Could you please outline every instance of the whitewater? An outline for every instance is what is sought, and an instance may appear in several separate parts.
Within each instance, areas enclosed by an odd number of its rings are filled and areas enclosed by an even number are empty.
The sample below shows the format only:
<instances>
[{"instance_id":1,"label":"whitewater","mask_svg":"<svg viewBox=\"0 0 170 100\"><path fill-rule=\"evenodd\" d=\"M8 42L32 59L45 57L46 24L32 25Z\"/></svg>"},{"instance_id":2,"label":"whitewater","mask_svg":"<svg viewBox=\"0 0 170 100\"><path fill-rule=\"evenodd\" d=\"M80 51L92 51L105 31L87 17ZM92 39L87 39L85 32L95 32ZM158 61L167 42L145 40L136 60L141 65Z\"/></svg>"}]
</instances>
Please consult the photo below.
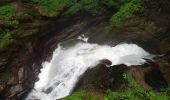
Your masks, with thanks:
<instances>
[{"instance_id":1,"label":"whitewater","mask_svg":"<svg viewBox=\"0 0 170 100\"><path fill-rule=\"evenodd\" d=\"M152 60L154 56L150 54L136 44L128 44L126 43L117 45L113 47L111 46L106 45L90 44L92 43L79 42L73 46L69 47L66 48L60 45L59 45L53 53L53 54L52 58L50 62L45 62L41 65L43 66L39 75L39 79L35 84L34 88L29 94L26 100L32 100L36 99L45 100L53 100L60 99L69 95L73 90L80 77L86 70L94 67L99 64L101 60L106 59L111 61L113 63L110 66L114 67L114 65L124 64L128 66L137 65L141 65L145 63L147 59Z\"/></svg>"}]
</instances>

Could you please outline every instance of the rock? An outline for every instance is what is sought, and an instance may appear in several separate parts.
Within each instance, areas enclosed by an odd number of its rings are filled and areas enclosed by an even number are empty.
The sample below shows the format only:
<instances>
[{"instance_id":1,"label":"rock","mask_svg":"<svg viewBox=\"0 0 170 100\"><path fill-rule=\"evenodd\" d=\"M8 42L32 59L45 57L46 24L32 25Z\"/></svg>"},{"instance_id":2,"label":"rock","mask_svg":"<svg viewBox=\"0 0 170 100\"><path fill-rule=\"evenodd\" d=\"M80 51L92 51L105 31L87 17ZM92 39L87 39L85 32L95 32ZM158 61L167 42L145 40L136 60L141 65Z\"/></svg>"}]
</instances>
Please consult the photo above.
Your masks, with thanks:
<instances>
[{"instance_id":1,"label":"rock","mask_svg":"<svg viewBox=\"0 0 170 100\"><path fill-rule=\"evenodd\" d=\"M108 66L109 66L113 63L109 60L106 59L102 60L101 59L100 63L105 65Z\"/></svg>"},{"instance_id":2,"label":"rock","mask_svg":"<svg viewBox=\"0 0 170 100\"><path fill-rule=\"evenodd\" d=\"M3 59L1 60L0 61L0 71L4 70L6 66L7 62L7 61Z\"/></svg>"},{"instance_id":3,"label":"rock","mask_svg":"<svg viewBox=\"0 0 170 100\"><path fill-rule=\"evenodd\" d=\"M18 72L19 85L20 84L24 82L24 69L25 68L21 67Z\"/></svg>"},{"instance_id":4,"label":"rock","mask_svg":"<svg viewBox=\"0 0 170 100\"><path fill-rule=\"evenodd\" d=\"M0 82L0 95L1 93L5 88L5 84L1 81Z\"/></svg>"},{"instance_id":5,"label":"rock","mask_svg":"<svg viewBox=\"0 0 170 100\"><path fill-rule=\"evenodd\" d=\"M7 4L13 1L14 0L3 0L1 1L0 2L0 6L3 5Z\"/></svg>"},{"instance_id":6,"label":"rock","mask_svg":"<svg viewBox=\"0 0 170 100\"><path fill-rule=\"evenodd\" d=\"M15 21L10 21L0 20L0 28L3 29L8 29L6 28L11 29L16 29L18 27L18 23Z\"/></svg>"},{"instance_id":7,"label":"rock","mask_svg":"<svg viewBox=\"0 0 170 100\"><path fill-rule=\"evenodd\" d=\"M166 74L168 75L168 73L170 70L170 68L168 68L165 66L164 65L164 70L165 68L168 70L165 70L168 72L163 72L162 73L162 69L160 65L158 64L161 62L155 62L157 63L152 62L152 63L141 65L143 66L135 66L130 68L129 72L134 78L137 82L141 86L146 90L150 90L152 89L159 90L167 88L169 83L168 82L167 80L170 80L169 76L165 76L167 75Z\"/></svg>"},{"instance_id":8,"label":"rock","mask_svg":"<svg viewBox=\"0 0 170 100\"><path fill-rule=\"evenodd\" d=\"M134 78L141 87L146 90L151 90L152 88L145 80L145 72L148 70L150 70L150 67L146 68L142 68L142 66L136 66L138 67L134 67L130 68L129 72Z\"/></svg>"},{"instance_id":9,"label":"rock","mask_svg":"<svg viewBox=\"0 0 170 100\"><path fill-rule=\"evenodd\" d=\"M17 19L18 19L20 23L29 23L33 21L33 17L30 15L26 13L24 13L20 12L22 13L17 13Z\"/></svg>"},{"instance_id":10,"label":"rock","mask_svg":"<svg viewBox=\"0 0 170 100\"><path fill-rule=\"evenodd\" d=\"M166 89L168 86L168 84L165 79L163 75L159 69L155 69L151 71L146 73L144 77L144 78L147 84L148 83L152 88L153 86L153 89L160 91L163 89Z\"/></svg>"},{"instance_id":11,"label":"rock","mask_svg":"<svg viewBox=\"0 0 170 100\"><path fill-rule=\"evenodd\" d=\"M77 84L75 88L75 91L80 90L93 89L97 89L99 91L103 91L103 92L109 89L113 90L126 88L126 84L123 78L123 74L127 69L127 67L123 67L126 65L121 65L113 66L108 68L105 64L100 64L98 65L94 68L87 70L85 74L82 77ZM106 60L103 60L104 62L108 62L108 64L111 64L110 61Z\"/></svg>"},{"instance_id":12,"label":"rock","mask_svg":"<svg viewBox=\"0 0 170 100\"><path fill-rule=\"evenodd\" d=\"M12 32L12 36L16 39L20 39L34 35L38 32L38 28L37 30L35 26L34 28L34 26L30 28L30 26L28 26L24 25L26 26L19 29L15 30Z\"/></svg>"},{"instance_id":13,"label":"rock","mask_svg":"<svg viewBox=\"0 0 170 100\"><path fill-rule=\"evenodd\" d=\"M23 90L23 88L21 84L17 84L17 85L11 87L9 93L10 91L10 95L9 98L14 96L18 94L17 93L24 91Z\"/></svg>"}]
</instances>

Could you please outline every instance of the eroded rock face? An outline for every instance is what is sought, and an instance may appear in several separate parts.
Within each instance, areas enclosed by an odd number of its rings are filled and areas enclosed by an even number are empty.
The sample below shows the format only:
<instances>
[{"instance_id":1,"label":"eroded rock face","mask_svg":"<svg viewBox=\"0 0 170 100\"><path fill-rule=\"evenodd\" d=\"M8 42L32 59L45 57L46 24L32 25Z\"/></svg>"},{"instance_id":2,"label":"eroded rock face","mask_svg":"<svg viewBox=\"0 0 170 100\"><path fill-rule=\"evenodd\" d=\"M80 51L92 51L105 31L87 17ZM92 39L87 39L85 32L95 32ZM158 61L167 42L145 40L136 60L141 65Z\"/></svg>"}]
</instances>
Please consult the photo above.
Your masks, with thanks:
<instances>
[{"instance_id":1,"label":"eroded rock face","mask_svg":"<svg viewBox=\"0 0 170 100\"><path fill-rule=\"evenodd\" d=\"M168 84L163 75L163 73L161 73L159 68L154 65L146 65L146 64L142 66L136 66L132 68L130 68L129 72L135 79L140 86L142 86L145 90L149 90L153 89L158 90L164 89L168 87Z\"/></svg>"}]
</instances>

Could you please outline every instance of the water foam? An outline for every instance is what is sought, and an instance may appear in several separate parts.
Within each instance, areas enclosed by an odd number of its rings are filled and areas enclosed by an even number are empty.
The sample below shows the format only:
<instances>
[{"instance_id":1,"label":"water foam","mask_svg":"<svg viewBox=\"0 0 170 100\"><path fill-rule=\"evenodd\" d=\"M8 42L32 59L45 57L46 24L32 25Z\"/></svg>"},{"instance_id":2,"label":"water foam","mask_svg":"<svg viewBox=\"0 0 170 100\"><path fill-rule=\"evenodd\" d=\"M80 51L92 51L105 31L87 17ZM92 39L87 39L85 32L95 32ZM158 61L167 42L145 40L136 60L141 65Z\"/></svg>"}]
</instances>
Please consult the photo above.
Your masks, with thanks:
<instances>
[{"instance_id":1,"label":"water foam","mask_svg":"<svg viewBox=\"0 0 170 100\"><path fill-rule=\"evenodd\" d=\"M121 44L114 47L108 46L106 45L102 46L97 44L83 43L78 43L74 46L70 47L66 49L64 47L60 46L54 51L53 56L51 61L43 63L43 69L42 67L41 72L39 75L39 81L36 82L34 87L35 89L30 93L26 99L27 100L33 99L48 100L54 100L62 98L69 95L71 93L79 78L88 68L92 68L96 66L101 60L106 59L110 60L112 62L112 66L122 64L124 64L128 66L135 65L141 65L145 63L147 61L144 59L152 59L154 57L140 47L135 44Z\"/></svg>"}]
</instances>

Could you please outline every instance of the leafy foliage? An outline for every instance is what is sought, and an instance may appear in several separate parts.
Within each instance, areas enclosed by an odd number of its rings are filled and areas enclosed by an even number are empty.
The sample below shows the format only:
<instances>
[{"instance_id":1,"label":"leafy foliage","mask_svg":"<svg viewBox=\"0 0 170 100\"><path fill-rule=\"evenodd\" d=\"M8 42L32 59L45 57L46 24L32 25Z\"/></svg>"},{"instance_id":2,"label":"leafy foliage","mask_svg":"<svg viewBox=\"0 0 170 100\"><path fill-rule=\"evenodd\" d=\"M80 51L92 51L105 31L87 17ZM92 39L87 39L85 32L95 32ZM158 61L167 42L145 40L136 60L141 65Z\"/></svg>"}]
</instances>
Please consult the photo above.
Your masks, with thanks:
<instances>
[{"instance_id":1,"label":"leafy foliage","mask_svg":"<svg viewBox=\"0 0 170 100\"><path fill-rule=\"evenodd\" d=\"M7 45L14 41L10 33L8 32L2 32L0 35L0 49L1 49Z\"/></svg>"},{"instance_id":2,"label":"leafy foliage","mask_svg":"<svg viewBox=\"0 0 170 100\"><path fill-rule=\"evenodd\" d=\"M10 21L15 19L15 12L11 6L7 5L6 6L0 7L0 20L3 20Z\"/></svg>"},{"instance_id":3,"label":"leafy foliage","mask_svg":"<svg viewBox=\"0 0 170 100\"><path fill-rule=\"evenodd\" d=\"M119 11L115 14L112 16L110 20L112 25L118 26L122 24L122 21L123 23L126 19L131 17L134 13L138 11L142 11L144 8L142 5L141 1L139 0L131 0L131 1L127 3L122 6L121 7Z\"/></svg>"},{"instance_id":4,"label":"leafy foliage","mask_svg":"<svg viewBox=\"0 0 170 100\"><path fill-rule=\"evenodd\" d=\"M0 7L0 21L5 21L6 24L11 25L15 27L17 27L18 23L19 23L16 19L16 14L14 10L11 6L8 5Z\"/></svg>"},{"instance_id":5,"label":"leafy foliage","mask_svg":"<svg viewBox=\"0 0 170 100\"><path fill-rule=\"evenodd\" d=\"M98 100L97 97L89 95L84 91L79 91L81 92L76 92L70 96L64 98L63 100Z\"/></svg>"}]
</instances>

